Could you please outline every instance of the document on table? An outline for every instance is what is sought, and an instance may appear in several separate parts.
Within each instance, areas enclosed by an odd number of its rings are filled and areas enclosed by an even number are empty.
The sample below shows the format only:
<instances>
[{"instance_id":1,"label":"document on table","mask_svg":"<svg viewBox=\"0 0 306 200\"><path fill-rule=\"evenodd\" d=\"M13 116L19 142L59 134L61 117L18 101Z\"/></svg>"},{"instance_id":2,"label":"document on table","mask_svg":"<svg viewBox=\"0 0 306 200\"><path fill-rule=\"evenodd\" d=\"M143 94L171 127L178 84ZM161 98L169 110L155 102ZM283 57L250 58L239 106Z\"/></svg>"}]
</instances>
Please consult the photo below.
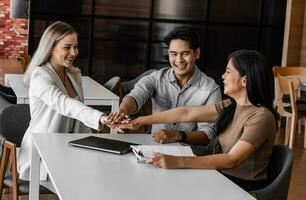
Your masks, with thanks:
<instances>
[{"instance_id":1,"label":"document on table","mask_svg":"<svg viewBox=\"0 0 306 200\"><path fill-rule=\"evenodd\" d=\"M133 152L136 156L138 161L140 162L144 162L152 157L154 153L159 153L176 156L195 156L192 151L191 147L189 146L178 146L160 145L132 145L131 147Z\"/></svg>"}]
</instances>

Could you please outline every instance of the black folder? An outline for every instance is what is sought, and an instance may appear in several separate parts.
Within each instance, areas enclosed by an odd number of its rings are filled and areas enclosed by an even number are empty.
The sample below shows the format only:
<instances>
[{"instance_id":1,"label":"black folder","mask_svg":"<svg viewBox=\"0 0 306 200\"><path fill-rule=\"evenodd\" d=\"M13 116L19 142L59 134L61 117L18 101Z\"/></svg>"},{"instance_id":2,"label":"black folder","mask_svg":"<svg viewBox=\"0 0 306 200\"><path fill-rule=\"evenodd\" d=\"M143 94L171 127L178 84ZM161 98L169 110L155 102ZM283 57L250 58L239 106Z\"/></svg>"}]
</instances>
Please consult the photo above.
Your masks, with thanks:
<instances>
[{"instance_id":1,"label":"black folder","mask_svg":"<svg viewBox=\"0 0 306 200\"><path fill-rule=\"evenodd\" d=\"M123 154L129 152L131 149L130 145L136 145L138 144L126 142L117 140L109 139L98 137L93 136L89 136L81 139L75 140L69 142L70 145L84 148L96 150L113 153L118 154Z\"/></svg>"}]
</instances>

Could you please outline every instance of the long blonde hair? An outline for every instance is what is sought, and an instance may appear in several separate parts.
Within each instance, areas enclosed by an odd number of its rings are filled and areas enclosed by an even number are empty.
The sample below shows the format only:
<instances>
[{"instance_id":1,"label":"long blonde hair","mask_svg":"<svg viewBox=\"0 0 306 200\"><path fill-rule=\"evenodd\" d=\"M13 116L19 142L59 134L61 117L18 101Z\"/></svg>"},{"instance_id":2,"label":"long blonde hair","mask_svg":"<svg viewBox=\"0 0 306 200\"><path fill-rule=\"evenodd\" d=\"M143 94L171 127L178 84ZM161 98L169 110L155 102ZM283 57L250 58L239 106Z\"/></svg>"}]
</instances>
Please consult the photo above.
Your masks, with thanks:
<instances>
[{"instance_id":1,"label":"long blonde hair","mask_svg":"<svg viewBox=\"0 0 306 200\"><path fill-rule=\"evenodd\" d=\"M44 32L40 40L38 47L31 60L23 77L23 79L25 86L29 87L31 75L32 72L35 68L47 63L49 61L52 49L56 44L57 42L66 36L74 33L77 34L76 30L70 25L64 22L60 21L56 21L47 28Z\"/></svg>"}]
</instances>

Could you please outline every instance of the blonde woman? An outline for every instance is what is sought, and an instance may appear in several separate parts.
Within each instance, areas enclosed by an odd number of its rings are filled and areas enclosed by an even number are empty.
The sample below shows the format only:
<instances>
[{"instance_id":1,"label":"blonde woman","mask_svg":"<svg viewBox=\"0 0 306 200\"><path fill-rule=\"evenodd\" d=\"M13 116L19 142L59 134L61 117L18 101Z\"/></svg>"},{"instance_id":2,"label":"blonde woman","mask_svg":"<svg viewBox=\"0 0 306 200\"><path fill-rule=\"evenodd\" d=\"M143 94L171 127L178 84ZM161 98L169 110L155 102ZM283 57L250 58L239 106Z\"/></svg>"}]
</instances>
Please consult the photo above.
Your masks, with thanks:
<instances>
[{"instance_id":1,"label":"blonde woman","mask_svg":"<svg viewBox=\"0 0 306 200\"><path fill-rule=\"evenodd\" d=\"M105 124L106 117L104 113L93 109L83 104L84 99L81 82L81 75L80 70L73 66L74 61L78 55L78 35L74 28L68 24L63 22L57 21L49 26L42 35L38 48L33 57L29 65L24 77L25 84L29 87L29 95L31 118L30 124L26 132L22 141L20 152L18 159L18 168L20 175L20 179L29 180L30 166L31 138L32 133L50 134L51 133L85 133L90 132L91 128L96 129L100 129L102 124ZM47 173L43 166L41 166L40 180L47 180Z\"/></svg>"}]
</instances>

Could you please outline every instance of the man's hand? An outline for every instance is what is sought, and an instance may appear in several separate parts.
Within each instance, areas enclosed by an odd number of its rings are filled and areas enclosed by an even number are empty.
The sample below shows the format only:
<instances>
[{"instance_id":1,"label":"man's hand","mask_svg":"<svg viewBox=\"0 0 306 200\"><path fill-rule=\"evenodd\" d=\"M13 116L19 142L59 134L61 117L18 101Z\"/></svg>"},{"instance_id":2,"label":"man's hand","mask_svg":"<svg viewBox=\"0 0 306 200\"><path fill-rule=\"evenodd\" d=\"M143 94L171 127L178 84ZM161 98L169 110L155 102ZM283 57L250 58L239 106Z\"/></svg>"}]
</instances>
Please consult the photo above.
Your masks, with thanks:
<instances>
[{"instance_id":1,"label":"man's hand","mask_svg":"<svg viewBox=\"0 0 306 200\"><path fill-rule=\"evenodd\" d=\"M160 130L154 133L153 138L156 142L162 143L166 143L177 142L180 138L180 134L176 131L169 131L164 129L160 129Z\"/></svg>"}]
</instances>

